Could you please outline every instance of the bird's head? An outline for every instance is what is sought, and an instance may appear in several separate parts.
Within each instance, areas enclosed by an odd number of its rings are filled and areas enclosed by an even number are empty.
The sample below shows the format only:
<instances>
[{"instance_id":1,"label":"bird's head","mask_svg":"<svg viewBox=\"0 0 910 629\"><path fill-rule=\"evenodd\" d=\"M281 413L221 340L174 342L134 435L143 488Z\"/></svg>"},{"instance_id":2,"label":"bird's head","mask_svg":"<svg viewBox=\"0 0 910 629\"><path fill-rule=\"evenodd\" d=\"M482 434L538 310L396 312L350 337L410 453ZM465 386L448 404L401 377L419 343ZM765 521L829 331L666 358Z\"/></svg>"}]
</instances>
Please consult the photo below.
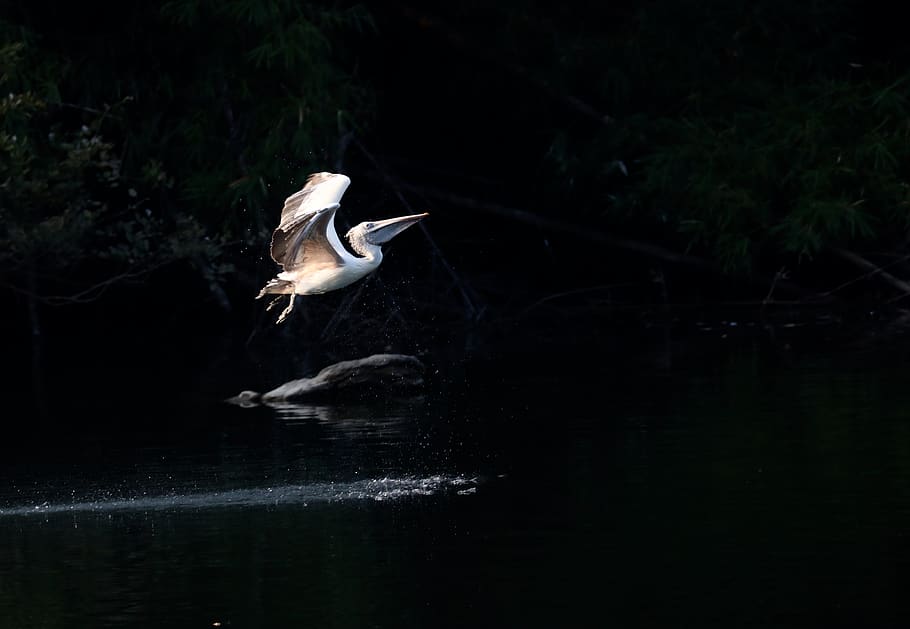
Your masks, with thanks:
<instances>
[{"instance_id":1,"label":"bird's head","mask_svg":"<svg viewBox=\"0 0 910 629\"><path fill-rule=\"evenodd\" d=\"M428 215L428 213L422 213L378 221L363 222L355 226L348 231L347 236L352 245L358 242L376 246L384 244L403 231Z\"/></svg>"}]
</instances>

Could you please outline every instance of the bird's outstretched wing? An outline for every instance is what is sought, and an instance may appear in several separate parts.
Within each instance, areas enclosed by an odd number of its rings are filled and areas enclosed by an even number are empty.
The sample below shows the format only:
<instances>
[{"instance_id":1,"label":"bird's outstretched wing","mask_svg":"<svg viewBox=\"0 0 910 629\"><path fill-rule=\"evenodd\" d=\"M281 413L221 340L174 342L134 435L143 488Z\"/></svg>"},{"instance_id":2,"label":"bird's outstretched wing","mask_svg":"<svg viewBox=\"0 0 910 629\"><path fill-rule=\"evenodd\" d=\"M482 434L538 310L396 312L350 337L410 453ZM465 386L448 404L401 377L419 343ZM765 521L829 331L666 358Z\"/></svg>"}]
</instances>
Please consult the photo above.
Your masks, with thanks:
<instances>
[{"instance_id":1,"label":"bird's outstretched wing","mask_svg":"<svg viewBox=\"0 0 910 629\"><path fill-rule=\"evenodd\" d=\"M329 230L334 228L334 215L340 205L335 203L318 211L295 223L287 231L279 228L274 231L271 246L271 256L286 271L300 270L305 266L311 265L315 268L342 265L344 261L340 254L332 245L329 235Z\"/></svg>"},{"instance_id":2,"label":"bird's outstretched wing","mask_svg":"<svg viewBox=\"0 0 910 629\"><path fill-rule=\"evenodd\" d=\"M330 230L334 230L334 214L340 206L339 202L350 182L346 176L330 173L317 173L310 175L305 186L299 191L286 199L278 228L273 233L270 252L273 259L287 271L299 270L308 265L318 267L343 264L343 258L333 245L337 238Z\"/></svg>"},{"instance_id":3,"label":"bird's outstretched wing","mask_svg":"<svg viewBox=\"0 0 910 629\"><path fill-rule=\"evenodd\" d=\"M350 181L348 177L333 173L322 172L310 174L303 188L286 199L283 207L279 224L279 229L288 230L298 221L307 219L310 215L323 208L334 203L339 203Z\"/></svg>"}]
</instances>

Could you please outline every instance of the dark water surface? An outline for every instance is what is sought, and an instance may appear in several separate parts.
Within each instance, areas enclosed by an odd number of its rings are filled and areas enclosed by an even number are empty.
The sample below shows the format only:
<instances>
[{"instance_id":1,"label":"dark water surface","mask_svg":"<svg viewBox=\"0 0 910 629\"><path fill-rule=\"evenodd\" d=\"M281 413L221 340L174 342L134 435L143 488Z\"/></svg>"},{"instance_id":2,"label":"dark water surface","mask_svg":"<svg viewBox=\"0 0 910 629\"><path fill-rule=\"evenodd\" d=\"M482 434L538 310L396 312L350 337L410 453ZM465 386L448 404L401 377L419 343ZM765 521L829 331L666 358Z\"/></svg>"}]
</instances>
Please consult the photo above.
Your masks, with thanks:
<instances>
[{"instance_id":1,"label":"dark water surface","mask_svg":"<svg viewBox=\"0 0 910 629\"><path fill-rule=\"evenodd\" d=\"M599 366L573 365L571 351L558 355L517 354L440 374L420 397L361 403L240 409L202 395L177 403L115 401L95 409L111 415L103 426L4 448L0 494L0 627L655 627L904 627L910 622L910 599L902 588L910 563L910 363L842 350L779 353L743 343L723 351L688 351L688 358L659 366L598 354ZM157 417L167 431L147 428ZM574 355L589 355L581 342Z\"/></svg>"}]
</instances>

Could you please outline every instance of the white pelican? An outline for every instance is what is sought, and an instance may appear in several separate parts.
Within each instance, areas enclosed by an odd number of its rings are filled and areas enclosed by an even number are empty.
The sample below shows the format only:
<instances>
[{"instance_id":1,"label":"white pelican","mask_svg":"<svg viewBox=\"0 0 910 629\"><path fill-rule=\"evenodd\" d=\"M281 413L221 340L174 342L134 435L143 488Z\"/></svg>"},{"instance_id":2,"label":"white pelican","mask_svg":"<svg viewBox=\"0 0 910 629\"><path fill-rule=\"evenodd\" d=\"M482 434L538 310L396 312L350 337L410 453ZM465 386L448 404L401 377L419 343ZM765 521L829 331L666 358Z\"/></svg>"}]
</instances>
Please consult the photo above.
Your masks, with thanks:
<instances>
[{"instance_id":1,"label":"white pelican","mask_svg":"<svg viewBox=\"0 0 910 629\"><path fill-rule=\"evenodd\" d=\"M270 252L272 259L284 269L261 289L257 299L267 294L290 295L290 303L281 313L276 323L281 323L292 311L296 295L318 294L345 287L376 270L384 257L380 246L429 214L425 213L362 223L349 230L346 236L352 249L361 257L350 254L342 244L335 230L334 218L342 196L350 184L350 179L342 174L321 172L311 174L303 188L286 199L279 224L273 233ZM271 309L279 301L279 296L266 309Z\"/></svg>"}]
</instances>

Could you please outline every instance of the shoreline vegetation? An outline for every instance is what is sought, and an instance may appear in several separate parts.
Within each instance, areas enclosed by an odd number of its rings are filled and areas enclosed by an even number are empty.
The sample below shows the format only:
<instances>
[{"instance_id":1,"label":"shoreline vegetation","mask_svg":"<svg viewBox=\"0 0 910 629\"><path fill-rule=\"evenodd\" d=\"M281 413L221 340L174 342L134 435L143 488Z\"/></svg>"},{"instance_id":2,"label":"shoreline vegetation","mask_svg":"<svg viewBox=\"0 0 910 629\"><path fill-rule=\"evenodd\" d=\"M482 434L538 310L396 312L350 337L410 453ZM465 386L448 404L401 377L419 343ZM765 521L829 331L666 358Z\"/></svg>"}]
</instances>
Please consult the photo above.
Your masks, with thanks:
<instances>
[{"instance_id":1,"label":"shoreline vegetation","mask_svg":"<svg viewBox=\"0 0 910 629\"><path fill-rule=\"evenodd\" d=\"M733 2L616 3L583 11L568 5L546 11L529 2L451 7L432 13L405 4L385 9L350 3L173 0L160 5L120 5L90 17L84 8L37 1L0 11L0 295L11 352L40 400L42 374L70 353L128 364L131 345L188 347L228 330L252 356L312 354L337 361L390 351L416 354L442 339L474 351L514 335L543 346L569 328L593 338L654 326L711 327L735 321L758 330L820 326L852 339L898 338L906 331L910 294L910 48L895 19L850 1L794 5L783 0ZM267 255L270 231L284 199L317 171L345 172L354 181L337 218L339 233L362 219L430 211L428 219L391 248L380 272L342 292L307 300L285 331L274 330L254 294L274 268Z\"/></svg>"}]
</instances>

